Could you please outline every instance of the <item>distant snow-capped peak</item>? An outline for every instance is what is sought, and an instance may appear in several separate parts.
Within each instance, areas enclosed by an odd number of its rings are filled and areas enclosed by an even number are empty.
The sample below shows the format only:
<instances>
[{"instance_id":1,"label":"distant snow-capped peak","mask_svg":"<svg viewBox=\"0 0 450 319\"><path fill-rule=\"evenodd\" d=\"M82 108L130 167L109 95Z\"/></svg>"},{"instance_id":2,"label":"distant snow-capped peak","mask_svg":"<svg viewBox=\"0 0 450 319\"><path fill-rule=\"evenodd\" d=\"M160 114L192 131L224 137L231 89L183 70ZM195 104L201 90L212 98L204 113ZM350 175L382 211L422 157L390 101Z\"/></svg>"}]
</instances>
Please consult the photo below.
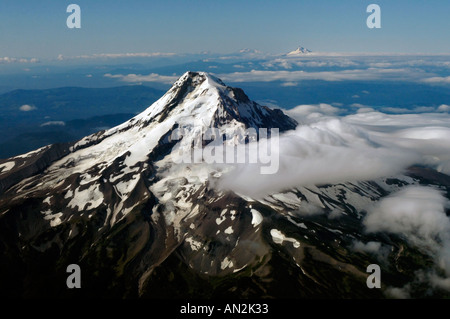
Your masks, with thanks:
<instances>
[{"instance_id":1,"label":"distant snow-capped peak","mask_svg":"<svg viewBox=\"0 0 450 319\"><path fill-rule=\"evenodd\" d=\"M297 49L286 54L289 56L301 55L308 54L312 53L312 51L308 49L301 46L300 45Z\"/></svg>"}]
</instances>

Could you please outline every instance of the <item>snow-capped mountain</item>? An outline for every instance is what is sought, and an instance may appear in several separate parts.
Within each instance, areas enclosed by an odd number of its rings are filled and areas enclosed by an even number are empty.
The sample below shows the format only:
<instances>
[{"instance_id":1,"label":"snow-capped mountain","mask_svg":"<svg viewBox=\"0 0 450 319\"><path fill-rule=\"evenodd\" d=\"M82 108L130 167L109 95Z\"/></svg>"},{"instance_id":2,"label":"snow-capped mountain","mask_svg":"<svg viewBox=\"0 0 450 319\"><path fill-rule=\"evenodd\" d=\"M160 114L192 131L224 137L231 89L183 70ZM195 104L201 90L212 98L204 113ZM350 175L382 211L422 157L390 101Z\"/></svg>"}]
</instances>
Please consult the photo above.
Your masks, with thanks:
<instances>
[{"instance_id":1,"label":"snow-capped mountain","mask_svg":"<svg viewBox=\"0 0 450 319\"><path fill-rule=\"evenodd\" d=\"M301 46L299 46L296 50L290 51L292 52L287 53L287 56L292 56L303 55L312 53L312 51L308 49Z\"/></svg>"},{"instance_id":2,"label":"snow-capped mountain","mask_svg":"<svg viewBox=\"0 0 450 319\"><path fill-rule=\"evenodd\" d=\"M355 242L365 243L376 240L389 247L394 267L383 265L385 283L397 284L406 282L414 276L414 270L427 260L422 253L409 247L403 239L382 234L365 234L362 230L361 218L367 205L406 185L442 179L441 175L418 168L406 175L372 181L293 188L261 198L252 198L215 186L225 172L219 167L194 163L175 164L170 154L179 141L190 146L198 137L198 128L214 127L224 134L241 129L278 128L281 132L293 129L299 124L279 110L273 110L251 101L241 89L228 87L222 81L207 73L187 72L177 80L168 92L142 113L117 127L88 136L73 144L49 146L0 162L0 295L24 296L193 297L381 297L382 291L366 287L366 267L375 261L374 255L363 251L356 253L352 249ZM83 289L68 290L66 286L66 266L77 263L81 268ZM186 129L182 139L173 139L173 133L180 127ZM313 210L318 207L328 213L316 215Z\"/></svg>"}]
</instances>

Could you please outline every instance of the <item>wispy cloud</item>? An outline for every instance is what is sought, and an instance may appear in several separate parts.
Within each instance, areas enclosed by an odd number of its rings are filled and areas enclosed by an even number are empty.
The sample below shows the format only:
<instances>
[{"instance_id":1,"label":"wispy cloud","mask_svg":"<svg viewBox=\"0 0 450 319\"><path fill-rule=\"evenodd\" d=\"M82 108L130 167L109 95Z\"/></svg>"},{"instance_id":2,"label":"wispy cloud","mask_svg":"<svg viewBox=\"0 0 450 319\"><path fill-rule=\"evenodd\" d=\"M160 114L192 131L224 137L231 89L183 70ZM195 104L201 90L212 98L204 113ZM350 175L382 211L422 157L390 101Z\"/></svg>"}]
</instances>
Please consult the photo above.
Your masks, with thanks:
<instances>
[{"instance_id":1,"label":"wispy cloud","mask_svg":"<svg viewBox=\"0 0 450 319\"><path fill-rule=\"evenodd\" d=\"M450 105L443 104L441 105L437 108L437 112L450 112Z\"/></svg>"},{"instance_id":2,"label":"wispy cloud","mask_svg":"<svg viewBox=\"0 0 450 319\"><path fill-rule=\"evenodd\" d=\"M66 60L83 59L108 59L131 58L142 58L165 57L171 57L176 55L175 53L155 52L148 53L144 52L145 53L103 53L87 55L69 56L65 56L61 54L58 55L57 60L62 61Z\"/></svg>"},{"instance_id":3,"label":"wispy cloud","mask_svg":"<svg viewBox=\"0 0 450 319\"><path fill-rule=\"evenodd\" d=\"M423 79L422 81L426 83L437 84L450 84L450 76L446 76L448 77L431 77Z\"/></svg>"},{"instance_id":4,"label":"wispy cloud","mask_svg":"<svg viewBox=\"0 0 450 319\"><path fill-rule=\"evenodd\" d=\"M20 63L39 63L40 61L39 59L35 58L20 58L4 57L0 57L0 64Z\"/></svg>"},{"instance_id":5,"label":"wispy cloud","mask_svg":"<svg viewBox=\"0 0 450 319\"><path fill-rule=\"evenodd\" d=\"M384 232L397 234L405 238L408 242L417 247L424 253L434 258L436 269L422 269L415 280L419 282L428 281L433 285L450 291L450 220L446 213L446 209L450 207L450 201L444 196L442 192L434 188L422 186L408 186L376 203L368 212L363 221L367 232L371 233L378 232ZM387 292L396 297L409 297L411 285L407 285L400 288L392 288ZM443 270L446 276L438 275L439 270Z\"/></svg>"},{"instance_id":6,"label":"wispy cloud","mask_svg":"<svg viewBox=\"0 0 450 319\"><path fill-rule=\"evenodd\" d=\"M322 121L328 116L335 116L341 112L342 110L329 104L323 103L312 105L300 105L292 109L285 111L287 114L295 119L300 123L305 124L311 122L316 122L319 117Z\"/></svg>"},{"instance_id":7,"label":"wispy cloud","mask_svg":"<svg viewBox=\"0 0 450 319\"><path fill-rule=\"evenodd\" d=\"M38 108L33 105L30 105L26 104L19 107L20 112L21 111L26 112L32 111L37 109Z\"/></svg>"},{"instance_id":8,"label":"wispy cloud","mask_svg":"<svg viewBox=\"0 0 450 319\"><path fill-rule=\"evenodd\" d=\"M66 125L64 121L50 121L46 122L40 125L41 127L52 126L64 126Z\"/></svg>"},{"instance_id":9,"label":"wispy cloud","mask_svg":"<svg viewBox=\"0 0 450 319\"><path fill-rule=\"evenodd\" d=\"M367 81L376 80L399 81L417 81L423 79L425 72L416 69L400 68L369 68L367 69L344 70L336 71L331 71L309 72L301 70L299 71L290 71L282 70L278 71L252 70L249 72L237 72L218 75L222 80L232 82L269 82L276 81L293 82L307 80L340 81Z\"/></svg>"},{"instance_id":10,"label":"wispy cloud","mask_svg":"<svg viewBox=\"0 0 450 319\"><path fill-rule=\"evenodd\" d=\"M172 75L174 76L161 75L154 73L148 75L130 74L126 75L118 74L113 75L108 73L103 76L105 77L118 79L125 82L135 83L148 82L156 82L160 83L171 84L175 82L179 77L180 76Z\"/></svg>"},{"instance_id":11,"label":"wispy cloud","mask_svg":"<svg viewBox=\"0 0 450 319\"><path fill-rule=\"evenodd\" d=\"M250 164L237 165L235 170L223 177L220 186L251 197L263 197L268 194L299 186L339 183L343 182L367 180L400 174L410 166L416 164L428 165L444 173L450 173L450 149L446 146L450 144L450 115L440 113L424 114L391 115L378 112L366 112L337 118L338 110L331 105L321 104L322 105L300 106L288 113L302 123L297 129L280 136L279 157L280 161L278 173L271 175L260 175L258 167Z\"/></svg>"},{"instance_id":12,"label":"wispy cloud","mask_svg":"<svg viewBox=\"0 0 450 319\"><path fill-rule=\"evenodd\" d=\"M417 106L419 107L409 108L411 109L406 108L390 107L382 107L381 109L383 112L392 113L402 114L407 113L422 113L435 112L437 108L430 106Z\"/></svg>"}]
</instances>

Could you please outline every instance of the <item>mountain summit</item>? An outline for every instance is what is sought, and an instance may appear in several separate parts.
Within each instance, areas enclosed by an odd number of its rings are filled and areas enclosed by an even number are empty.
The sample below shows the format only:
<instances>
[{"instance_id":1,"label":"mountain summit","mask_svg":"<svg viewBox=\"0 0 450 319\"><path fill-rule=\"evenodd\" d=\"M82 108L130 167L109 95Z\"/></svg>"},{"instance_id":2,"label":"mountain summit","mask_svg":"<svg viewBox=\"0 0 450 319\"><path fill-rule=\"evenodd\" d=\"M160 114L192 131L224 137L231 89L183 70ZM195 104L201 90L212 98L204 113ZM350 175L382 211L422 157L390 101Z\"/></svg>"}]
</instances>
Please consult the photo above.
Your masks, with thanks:
<instances>
[{"instance_id":1,"label":"mountain summit","mask_svg":"<svg viewBox=\"0 0 450 319\"><path fill-rule=\"evenodd\" d=\"M302 55L306 55L312 53L312 51L308 49L301 46L300 45L297 49L288 53L287 52L287 56L293 56Z\"/></svg>"}]
</instances>

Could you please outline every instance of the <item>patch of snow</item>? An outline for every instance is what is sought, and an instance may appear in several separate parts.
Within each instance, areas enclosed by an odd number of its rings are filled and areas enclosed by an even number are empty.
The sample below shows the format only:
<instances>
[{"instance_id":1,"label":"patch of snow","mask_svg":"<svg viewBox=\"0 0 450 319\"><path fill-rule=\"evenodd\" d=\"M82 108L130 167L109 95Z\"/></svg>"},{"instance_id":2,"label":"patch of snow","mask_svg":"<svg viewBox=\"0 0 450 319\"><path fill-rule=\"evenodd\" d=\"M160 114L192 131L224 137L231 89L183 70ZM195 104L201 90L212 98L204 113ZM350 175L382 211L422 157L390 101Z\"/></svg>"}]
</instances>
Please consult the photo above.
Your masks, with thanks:
<instances>
[{"instance_id":1,"label":"patch of snow","mask_svg":"<svg viewBox=\"0 0 450 319\"><path fill-rule=\"evenodd\" d=\"M270 233L272 237L272 239L276 244L280 244L280 245L285 241L293 242L292 243L295 249L300 247L300 241L299 243L296 239L287 237L280 231L276 229L271 229Z\"/></svg>"},{"instance_id":2,"label":"patch of snow","mask_svg":"<svg viewBox=\"0 0 450 319\"><path fill-rule=\"evenodd\" d=\"M61 212L56 214L51 214L51 210L47 210L49 211L40 212L45 215L44 218L45 220L49 220L50 221L50 225L51 227L55 227L61 224L62 222L61 218L59 218L63 215Z\"/></svg>"},{"instance_id":3,"label":"patch of snow","mask_svg":"<svg viewBox=\"0 0 450 319\"><path fill-rule=\"evenodd\" d=\"M94 209L101 205L103 202L104 197L102 192L99 189L99 185L93 184L88 188L81 191L77 188L74 195L72 199L68 204L68 207L73 208L78 207L79 212L80 211L85 209L86 205L89 205L86 209Z\"/></svg>"},{"instance_id":4,"label":"patch of snow","mask_svg":"<svg viewBox=\"0 0 450 319\"><path fill-rule=\"evenodd\" d=\"M233 267L233 261L232 261L227 257L225 257L223 261L221 263L221 269L224 270L224 269Z\"/></svg>"},{"instance_id":5,"label":"patch of snow","mask_svg":"<svg viewBox=\"0 0 450 319\"><path fill-rule=\"evenodd\" d=\"M222 217L216 218L216 224L219 225L224 221L225 221L226 217L224 216L220 216Z\"/></svg>"},{"instance_id":6,"label":"patch of snow","mask_svg":"<svg viewBox=\"0 0 450 319\"><path fill-rule=\"evenodd\" d=\"M243 269L248 265L244 265L243 267L235 269L234 271L233 269L233 273L239 272L239 271Z\"/></svg>"},{"instance_id":7,"label":"patch of snow","mask_svg":"<svg viewBox=\"0 0 450 319\"><path fill-rule=\"evenodd\" d=\"M45 146L40 148L24 154L13 157L15 158L26 158L38 153L48 148L50 146Z\"/></svg>"},{"instance_id":8,"label":"patch of snow","mask_svg":"<svg viewBox=\"0 0 450 319\"><path fill-rule=\"evenodd\" d=\"M190 244L190 246L191 250L195 250L196 251L202 248L202 243L198 241L191 237L187 237L185 240L186 242Z\"/></svg>"},{"instance_id":9,"label":"patch of snow","mask_svg":"<svg viewBox=\"0 0 450 319\"><path fill-rule=\"evenodd\" d=\"M71 198L73 195L73 191L69 189L64 197L66 199Z\"/></svg>"},{"instance_id":10,"label":"patch of snow","mask_svg":"<svg viewBox=\"0 0 450 319\"><path fill-rule=\"evenodd\" d=\"M287 216L287 219L292 223L299 227L306 229L308 229L307 226L303 223L298 223L293 220L291 216Z\"/></svg>"},{"instance_id":11,"label":"patch of snow","mask_svg":"<svg viewBox=\"0 0 450 319\"><path fill-rule=\"evenodd\" d=\"M258 226L263 221L263 217L260 212L255 209L252 208L251 211L252 215L252 219L251 223L253 226L254 227Z\"/></svg>"},{"instance_id":12,"label":"patch of snow","mask_svg":"<svg viewBox=\"0 0 450 319\"><path fill-rule=\"evenodd\" d=\"M5 173L9 171L15 166L15 162L5 162L7 163L0 164L0 174L1 174Z\"/></svg>"}]
</instances>

